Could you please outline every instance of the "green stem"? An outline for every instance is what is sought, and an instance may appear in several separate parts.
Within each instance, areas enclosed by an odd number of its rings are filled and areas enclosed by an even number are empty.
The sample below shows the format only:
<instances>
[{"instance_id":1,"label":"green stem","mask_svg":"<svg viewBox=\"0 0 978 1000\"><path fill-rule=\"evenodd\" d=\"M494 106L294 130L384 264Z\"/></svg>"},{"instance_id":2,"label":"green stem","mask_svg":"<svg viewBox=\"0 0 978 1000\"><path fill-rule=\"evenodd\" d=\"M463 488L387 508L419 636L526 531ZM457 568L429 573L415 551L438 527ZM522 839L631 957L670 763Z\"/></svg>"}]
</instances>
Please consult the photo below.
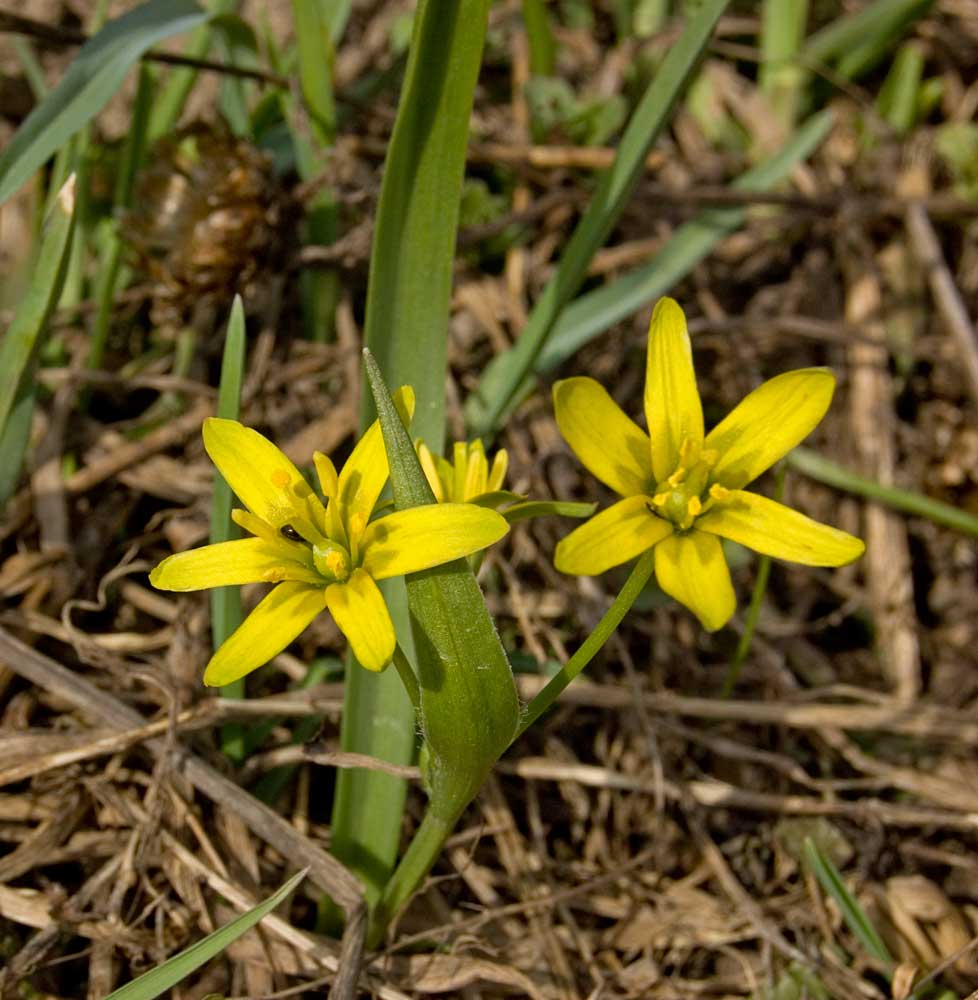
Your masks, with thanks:
<instances>
[{"instance_id":1,"label":"green stem","mask_svg":"<svg viewBox=\"0 0 978 1000\"><path fill-rule=\"evenodd\" d=\"M383 889L382 895L370 914L366 938L366 949L374 949L379 945L390 921L413 894L426 876L437 859L446 840L453 830L457 817L447 820L432 813L429 808L403 857Z\"/></svg>"},{"instance_id":2,"label":"green stem","mask_svg":"<svg viewBox=\"0 0 978 1000\"><path fill-rule=\"evenodd\" d=\"M653 571L653 551L649 550L639 559L618 595L593 631L563 667L533 699L527 707L515 737L514 742L549 708L574 678L578 676L611 636L648 581Z\"/></svg>"},{"instance_id":3,"label":"green stem","mask_svg":"<svg viewBox=\"0 0 978 1000\"><path fill-rule=\"evenodd\" d=\"M402 682L409 698L416 712L420 712L421 700L419 684L414 671L407 657L398 643L394 650L393 663Z\"/></svg>"},{"instance_id":4,"label":"green stem","mask_svg":"<svg viewBox=\"0 0 978 1000\"><path fill-rule=\"evenodd\" d=\"M730 697L739 679L740 673L750 648L759 616L761 603L766 592L771 566L771 556L762 556L758 563L757 574L745 620L745 626L734 654L728 667L720 693L721 699ZM777 471L774 499L780 502L783 495L787 466L782 462Z\"/></svg>"}]
</instances>

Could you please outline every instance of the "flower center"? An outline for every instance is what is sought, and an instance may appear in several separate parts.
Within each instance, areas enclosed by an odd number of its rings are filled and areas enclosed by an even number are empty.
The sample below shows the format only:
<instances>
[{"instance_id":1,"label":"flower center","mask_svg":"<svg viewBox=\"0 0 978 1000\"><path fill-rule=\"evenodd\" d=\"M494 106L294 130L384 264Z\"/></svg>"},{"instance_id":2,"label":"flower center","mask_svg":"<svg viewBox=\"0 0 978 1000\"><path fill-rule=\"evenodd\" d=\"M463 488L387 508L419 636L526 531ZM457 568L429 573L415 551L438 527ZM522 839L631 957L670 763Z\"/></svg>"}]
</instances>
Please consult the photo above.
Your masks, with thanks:
<instances>
[{"instance_id":1,"label":"flower center","mask_svg":"<svg viewBox=\"0 0 978 1000\"><path fill-rule=\"evenodd\" d=\"M330 582L342 582L348 579L352 569L350 555L344 547L334 542L327 541L323 544L316 544L312 546L314 564L318 572Z\"/></svg>"},{"instance_id":2,"label":"flower center","mask_svg":"<svg viewBox=\"0 0 978 1000\"><path fill-rule=\"evenodd\" d=\"M706 487L712 467L719 457L716 451L702 449L688 439L683 442L677 467L665 480L657 484L653 493L651 511L672 522L677 530L686 531L691 528L696 518L713 504L725 491L716 484L707 491Z\"/></svg>"}]
</instances>

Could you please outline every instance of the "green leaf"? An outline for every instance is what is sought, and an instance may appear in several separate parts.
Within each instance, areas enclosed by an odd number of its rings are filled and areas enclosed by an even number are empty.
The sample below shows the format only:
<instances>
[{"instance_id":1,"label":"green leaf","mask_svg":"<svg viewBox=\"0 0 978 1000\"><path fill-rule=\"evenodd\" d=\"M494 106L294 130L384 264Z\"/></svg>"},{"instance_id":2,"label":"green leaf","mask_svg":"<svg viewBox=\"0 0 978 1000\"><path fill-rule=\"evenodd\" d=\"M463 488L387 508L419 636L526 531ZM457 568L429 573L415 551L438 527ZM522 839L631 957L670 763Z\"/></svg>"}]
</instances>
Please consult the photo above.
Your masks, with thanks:
<instances>
[{"instance_id":1,"label":"green leaf","mask_svg":"<svg viewBox=\"0 0 978 1000\"><path fill-rule=\"evenodd\" d=\"M509 746L519 722L519 701L511 668L467 559L460 559L407 577L407 591L414 637L420 697L419 721L424 740L426 786L433 829L427 856L420 860L414 850L409 879L399 878L396 884L408 893L423 879L443 840L479 789L496 759ZM389 463L395 506L399 510L436 503L408 433L400 419L373 357L365 350L366 371L379 416ZM401 901L385 895L384 916L392 915Z\"/></svg>"},{"instance_id":2,"label":"green leaf","mask_svg":"<svg viewBox=\"0 0 978 1000\"><path fill-rule=\"evenodd\" d=\"M58 193L43 232L39 254L29 288L0 344L0 436L4 435L12 410L21 402L33 376L33 369L51 313L60 296L70 251L75 222L75 177L71 176ZM0 456L5 462L11 460L11 455Z\"/></svg>"},{"instance_id":3,"label":"green leaf","mask_svg":"<svg viewBox=\"0 0 978 1000\"><path fill-rule=\"evenodd\" d=\"M559 365L589 341L670 289L700 262L722 238L742 225L747 216L747 209L737 207L707 210L679 228L651 261L616 280L578 298L563 312L536 364L536 372L547 371ZM773 158L738 177L731 185L738 190L761 191L769 189L786 177L797 164L809 156L822 142L832 127L832 114L826 110L810 118Z\"/></svg>"},{"instance_id":4,"label":"green leaf","mask_svg":"<svg viewBox=\"0 0 978 1000\"><path fill-rule=\"evenodd\" d=\"M110 994L105 1000L151 1000L177 984L183 979L206 962L220 953L259 922L285 900L307 874L308 869L304 869L293 876L268 899L247 911L195 944L137 979Z\"/></svg>"},{"instance_id":5,"label":"green leaf","mask_svg":"<svg viewBox=\"0 0 978 1000\"><path fill-rule=\"evenodd\" d=\"M595 503L566 501L538 500L527 500L508 507L500 512L510 524L529 519L542 516L559 516L575 518L589 518L599 506Z\"/></svg>"},{"instance_id":6,"label":"green leaf","mask_svg":"<svg viewBox=\"0 0 978 1000\"><path fill-rule=\"evenodd\" d=\"M826 892L833 898L849 928L860 941L868 954L889 969L894 965L893 959L878 933L862 907L846 888L841 875L829 858L822 853L811 838L806 838L804 848L806 862Z\"/></svg>"},{"instance_id":7,"label":"green leaf","mask_svg":"<svg viewBox=\"0 0 978 1000\"><path fill-rule=\"evenodd\" d=\"M240 411L240 401L245 361L245 318L243 305L240 295L235 295L226 332L219 389L217 415L222 418L237 419ZM214 589L211 594L212 630L213 645L216 650L237 628L243 620L240 586L227 586ZM231 489L219 471L215 470L210 525L210 540L213 544L239 537L237 529L230 517L233 497ZM221 741L223 751L237 763L246 757L244 727L241 723L230 723L222 727ZM241 679L221 688L221 697L242 698L245 694L245 679Z\"/></svg>"},{"instance_id":8,"label":"green leaf","mask_svg":"<svg viewBox=\"0 0 978 1000\"><path fill-rule=\"evenodd\" d=\"M201 24L209 16L190 0L150 0L111 22L83 45L62 80L30 114L0 156L0 203L6 200L57 150L96 115L119 88L128 70L153 44Z\"/></svg>"},{"instance_id":9,"label":"green leaf","mask_svg":"<svg viewBox=\"0 0 978 1000\"><path fill-rule=\"evenodd\" d=\"M394 385L411 384L418 400L412 429L438 454L444 437L444 389L447 366L447 335L458 215L474 90L478 75L488 14L488 0L458 0L452 3L423 0L416 9L412 42L397 114L384 169L371 261L365 325L365 341ZM364 881L368 899L376 897L391 871L397 854L406 784L400 779L376 772L346 769L337 776L337 795L333 815L333 852ZM371 674L352 663L347 679L342 734L342 748L406 764L413 758L416 734L413 710L395 671ZM410 622L403 580L392 580L382 587L403 649L413 659ZM363 427L373 418L368 393L364 393Z\"/></svg>"},{"instance_id":10,"label":"green leaf","mask_svg":"<svg viewBox=\"0 0 978 1000\"><path fill-rule=\"evenodd\" d=\"M623 136L613 166L602 175L590 204L576 227L554 275L537 302L520 337L510 351L495 357L486 369L475 392L467 400L465 410L468 425L475 435L489 435L496 427L528 375L562 311L581 286L591 260L611 232L643 173L648 151L668 120L696 65L728 0L702 0L691 14L679 39L673 44L631 118Z\"/></svg>"}]
</instances>

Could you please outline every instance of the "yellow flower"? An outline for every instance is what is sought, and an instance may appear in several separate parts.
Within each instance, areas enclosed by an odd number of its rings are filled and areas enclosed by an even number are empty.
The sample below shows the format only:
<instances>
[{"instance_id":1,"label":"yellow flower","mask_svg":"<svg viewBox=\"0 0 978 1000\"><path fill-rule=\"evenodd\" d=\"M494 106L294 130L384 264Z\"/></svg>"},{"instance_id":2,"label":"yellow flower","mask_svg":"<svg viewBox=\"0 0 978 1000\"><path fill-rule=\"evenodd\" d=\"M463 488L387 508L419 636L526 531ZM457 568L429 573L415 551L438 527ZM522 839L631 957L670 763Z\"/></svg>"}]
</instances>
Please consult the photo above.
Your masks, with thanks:
<instances>
[{"instance_id":1,"label":"yellow flower","mask_svg":"<svg viewBox=\"0 0 978 1000\"><path fill-rule=\"evenodd\" d=\"M824 368L800 369L775 377L752 392L706 436L684 313L673 299L663 298L656 304L650 324L644 401L648 435L623 413L600 384L588 377L571 378L554 385L555 418L564 437L589 471L624 498L566 536L557 546L554 565L565 573L595 575L654 548L654 567L660 588L693 611L706 629L714 630L725 624L734 612L735 596L719 539L727 538L773 557L814 566L841 566L862 555L865 544L847 533L819 523L779 503L743 489L807 436L823 417L834 393L835 376Z\"/></svg>"},{"instance_id":2,"label":"yellow flower","mask_svg":"<svg viewBox=\"0 0 978 1000\"><path fill-rule=\"evenodd\" d=\"M211 418L203 426L204 448L247 510L233 510L232 519L255 537L210 545L166 558L150 575L151 582L160 589L183 591L260 582L277 584L210 659L203 682L214 687L230 683L269 661L298 636L321 610L328 608L362 666L379 672L391 661L396 642L393 624L376 581L426 569L480 550L501 538L509 528L503 517L493 511L467 504L429 505L390 513L371 522L370 517L390 472L378 422L364 434L339 475L328 457L317 452L313 460L327 505L323 504L288 458L265 437L235 421ZM401 390L413 409L411 390Z\"/></svg>"},{"instance_id":3,"label":"yellow flower","mask_svg":"<svg viewBox=\"0 0 978 1000\"><path fill-rule=\"evenodd\" d=\"M481 439L477 439L469 443L455 442L452 462L433 454L423 441L417 441L416 446L421 466L438 502L479 502L483 497L501 491L508 466L508 453L503 449L497 451L490 468ZM499 498L501 502L513 498L507 495Z\"/></svg>"}]
</instances>

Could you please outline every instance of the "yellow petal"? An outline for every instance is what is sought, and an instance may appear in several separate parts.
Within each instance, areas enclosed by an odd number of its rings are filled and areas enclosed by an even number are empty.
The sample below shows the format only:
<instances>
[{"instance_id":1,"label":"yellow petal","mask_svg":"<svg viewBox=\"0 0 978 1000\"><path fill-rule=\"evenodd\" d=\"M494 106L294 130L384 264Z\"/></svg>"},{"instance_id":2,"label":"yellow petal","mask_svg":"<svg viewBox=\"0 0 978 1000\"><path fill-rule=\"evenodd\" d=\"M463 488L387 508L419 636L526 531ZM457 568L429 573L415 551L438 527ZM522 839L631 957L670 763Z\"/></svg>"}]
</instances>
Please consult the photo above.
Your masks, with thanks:
<instances>
[{"instance_id":1,"label":"yellow petal","mask_svg":"<svg viewBox=\"0 0 978 1000\"><path fill-rule=\"evenodd\" d=\"M213 544L171 556L162 561L150 574L150 582L159 589L184 592L228 585L240 585L257 582L279 582L283 580L295 580L316 584L320 579L311 564L311 557L308 565L296 555L309 550L296 546L271 544L260 538L249 538Z\"/></svg>"},{"instance_id":2,"label":"yellow petal","mask_svg":"<svg viewBox=\"0 0 978 1000\"><path fill-rule=\"evenodd\" d=\"M728 569L719 539L714 535L695 530L685 535L673 535L655 547L655 573L661 589L691 610L707 630L713 631L723 626L734 613L736 601Z\"/></svg>"},{"instance_id":3,"label":"yellow petal","mask_svg":"<svg viewBox=\"0 0 978 1000\"><path fill-rule=\"evenodd\" d=\"M505 519L495 511L468 503L443 503L416 507L392 513L377 520L368 526L362 538L363 568L376 580L419 571L454 560L485 548L506 535L509 526Z\"/></svg>"},{"instance_id":4,"label":"yellow petal","mask_svg":"<svg viewBox=\"0 0 978 1000\"><path fill-rule=\"evenodd\" d=\"M324 589L303 583L287 582L275 587L257 606L239 627L214 654L205 671L204 684L210 686L222 686L233 682L266 663L288 646L306 627L324 607Z\"/></svg>"},{"instance_id":5,"label":"yellow petal","mask_svg":"<svg viewBox=\"0 0 978 1000\"><path fill-rule=\"evenodd\" d=\"M421 467L437 501L442 502L445 498L445 493L436 462L436 458L427 446L422 440L417 440L415 446Z\"/></svg>"},{"instance_id":6,"label":"yellow petal","mask_svg":"<svg viewBox=\"0 0 978 1000\"><path fill-rule=\"evenodd\" d=\"M573 531L558 543L555 553L555 567L562 572L577 575L596 575L633 558L659 543L674 531L671 523L650 512L648 496L631 496L609 507Z\"/></svg>"},{"instance_id":7,"label":"yellow petal","mask_svg":"<svg viewBox=\"0 0 978 1000\"><path fill-rule=\"evenodd\" d=\"M389 663L393 655L396 641L394 628L381 592L369 574L362 569L356 569L347 581L330 585L327 589L325 597L326 603L338 626L350 643L354 655L361 665L372 671L380 671Z\"/></svg>"},{"instance_id":8,"label":"yellow petal","mask_svg":"<svg viewBox=\"0 0 978 1000\"><path fill-rule=\"evenodd\" d=\"M738 490L731 492L729 497L700 517L695 524L698 529L728 538L763 554L789 561L815 566L840 566L851 562L863 554L865 546L861 540L841 530L820 523L790 508L758 494Z\"/></svg>"},{"instance_id":9,"label":"yellow petal","mask_svg":"<svg viewBox=\"0 0 978 1000\"><path fill-rule=\"evenodd\" d=\"M555 383L553 390L555 417L561 433L584 466L598 479L624 497L647 492L652 488L652 472L648 437L631 419L626 416L603 387L590 377L575 377Z\"/></svg>"},{"instance_id":10,"label":"yellow petal","mask_svg":"<svg viewBox=\"0 0 978 1000\"><path fill-rule=\"evenodd\" d=\"M233 491L249 510L273 526L276 530L287 524L294 516L305 516L321 529L325 516L323 506L294 465L274 444L257 432L235 421L209 417L203 424L203 440L207 452Z\"/></svg>"},{"instance_id":11,"label":"yellow petal","mask_svg":"<svg viewBox=\"0 0 978 1000\"><path fill-rule=\"evenodd\" d=\"M835 385L835 376L826 368L809 368L784 373L764 383L741 401L730 414L707 435L704 447L718 451L719 458L711 473L711 481L732 489L739 489L759 476L805 438L822 419L831 401Z\"/></svg>"},{"instance_id":12,"label":"yellow petal","mask_svg":"<svg viewBox=\"0 0 978 1000\"><path fill-rule=\"evenodd\" d=\"M679 305L672 298L661 298L655 306L650 323L647 352L647 368L644 401L651 447L651 459L656 483L661 482L677 469L684 442L690 442L685 446L697 453L703 442L703 416L700 398L697 390L690 343L685 317Z\"/></svg>"},{"instance_id":13,"label":"yellow petal","mask_svg":"<svg viewBox=\"0 0 978 1000\"><path fill-rule=\"evenodd\" d=\"M352 514L362 514L363 524L368 519L383 489L389 474L388 462L379 421L374 421L357 443L339 475L338 482L338 501L348 526ZM404 423L409 423L414 410L414 392L410 386L403 386L392 395Z\"/></svg>"},{"instance_id":14,"label":"yellow petal","mask_svg":"<svg viewBox=\"0 0 978 1000\"><path fill-rule=\"evenodd\" d=\"M495 492L501 490L505 479L508 467L508 452L504 449L499 449L494 456L488 478L486 489L487 492Z\"/></svg>"}]
</instances>

